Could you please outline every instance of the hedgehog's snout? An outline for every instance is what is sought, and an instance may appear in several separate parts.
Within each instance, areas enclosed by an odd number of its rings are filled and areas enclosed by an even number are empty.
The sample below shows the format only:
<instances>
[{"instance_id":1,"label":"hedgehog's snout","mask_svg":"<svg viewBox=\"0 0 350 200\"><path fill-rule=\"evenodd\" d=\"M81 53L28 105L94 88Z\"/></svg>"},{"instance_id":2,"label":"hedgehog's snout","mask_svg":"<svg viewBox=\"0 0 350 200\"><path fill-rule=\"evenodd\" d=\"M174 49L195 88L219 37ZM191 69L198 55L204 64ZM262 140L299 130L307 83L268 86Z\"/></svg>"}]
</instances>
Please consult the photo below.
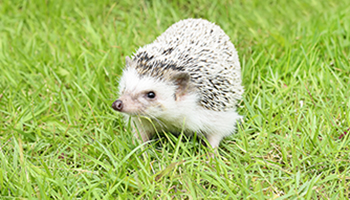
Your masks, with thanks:
<instances>
[{"instance_id":1,"label":"hedgehog's snout","mask_svg":"<svg viewBox=\"0 0 350 200\"><path fill-rule=\"evenodd\" d=\"M114 103L113 101L112 108L115 110L121 112L123 108L123 102L122 101L118 99L118 101L117 99Z\"/></svg>"}]
</instances>

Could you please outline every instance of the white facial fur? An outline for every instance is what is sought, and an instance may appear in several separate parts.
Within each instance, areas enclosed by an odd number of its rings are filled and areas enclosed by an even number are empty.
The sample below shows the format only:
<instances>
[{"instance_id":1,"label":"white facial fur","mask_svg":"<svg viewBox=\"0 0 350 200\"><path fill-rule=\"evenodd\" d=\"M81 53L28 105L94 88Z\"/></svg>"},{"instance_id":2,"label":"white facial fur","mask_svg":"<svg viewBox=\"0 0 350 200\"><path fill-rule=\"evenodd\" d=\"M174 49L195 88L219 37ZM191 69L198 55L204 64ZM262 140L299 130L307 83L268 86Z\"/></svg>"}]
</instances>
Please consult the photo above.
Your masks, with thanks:
<instances>
[{"instance_id":1,"label":"white facial fur","mask_svg":"<svg viewBox=\"0 0 350 200\"><path fill-rule=\"evenodd\" d=\"M175 103L174 95L176 90L176 86L172 84L168 84L165 82L148 76L140 77L137 72L133 67L125 69L119 86L120 94L119 98L123 103L123 112L127 114L134 115L139 115L148 117L153 118L158 118L167 110L166 105ZM147 93L154 92L156 97L152 99L147 97Z\"/></svg>"}]
</instances>

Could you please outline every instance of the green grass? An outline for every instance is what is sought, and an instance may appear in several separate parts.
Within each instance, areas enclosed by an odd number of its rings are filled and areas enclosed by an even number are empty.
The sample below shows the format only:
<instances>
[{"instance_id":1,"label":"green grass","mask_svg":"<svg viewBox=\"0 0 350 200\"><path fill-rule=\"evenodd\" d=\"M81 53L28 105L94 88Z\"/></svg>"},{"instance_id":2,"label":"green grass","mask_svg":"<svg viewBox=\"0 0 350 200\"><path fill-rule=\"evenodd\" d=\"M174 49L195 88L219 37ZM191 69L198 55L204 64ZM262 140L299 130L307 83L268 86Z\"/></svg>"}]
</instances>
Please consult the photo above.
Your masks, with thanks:
<instances>
[{"instance_id":1,"label":"green grass","mask_svg":"<svg viewBox=\"0 0 350 200\"><path fill-rule=\"evenodd\" d=\"M349 0L325 1L281 0L261 1L180 1L88 1L32 1L2 0L0 5L0 199L159 199L350 199L350 135L342 135L350 126L350 4ZM238 112L246 116L237 133L227 138L221 143L219 151L220 156L210 157L210 151L196 139L176 138L168 134L149 145L133 145L130 127L124 124L120 115L111 109L111 104L116 98L117 87L126 55L131 55L138 47L151 42L174 22L191 17L204 18L219 24L230 37L238 50L241 61L245 93Z\"/></svg>"}]
</instances>

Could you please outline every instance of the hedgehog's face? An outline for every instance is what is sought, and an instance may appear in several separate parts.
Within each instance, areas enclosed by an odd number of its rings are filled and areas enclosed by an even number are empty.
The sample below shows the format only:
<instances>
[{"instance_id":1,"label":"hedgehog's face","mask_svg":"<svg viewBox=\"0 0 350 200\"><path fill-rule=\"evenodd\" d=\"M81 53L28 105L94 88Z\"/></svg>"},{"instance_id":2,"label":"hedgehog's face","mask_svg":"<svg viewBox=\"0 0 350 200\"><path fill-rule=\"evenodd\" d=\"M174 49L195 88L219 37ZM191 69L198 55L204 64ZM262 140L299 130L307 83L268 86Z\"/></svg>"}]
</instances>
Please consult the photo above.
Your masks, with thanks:
<instances>
[{"instance_id":1,"label":"hedgehog's face","mask_svg":"<svg viewBox=\"0 0 350 200\"><path fill-rule=\"evenodd\" d=\"M177 95L179 95L179 86L181 81L174 82L172 81L168 82L161 80L148 76L140 76L134 68L127 68L124 72L119 84L120 98L114 102L112 106L115 110L131 115L137 115L146 116L152 118L162 118L163 115L169 114L169 110L173 110L176 108L176 104L178 100ZM186 76L177 76L178 79L184 77Z\"/></svg>"}]
</instances>

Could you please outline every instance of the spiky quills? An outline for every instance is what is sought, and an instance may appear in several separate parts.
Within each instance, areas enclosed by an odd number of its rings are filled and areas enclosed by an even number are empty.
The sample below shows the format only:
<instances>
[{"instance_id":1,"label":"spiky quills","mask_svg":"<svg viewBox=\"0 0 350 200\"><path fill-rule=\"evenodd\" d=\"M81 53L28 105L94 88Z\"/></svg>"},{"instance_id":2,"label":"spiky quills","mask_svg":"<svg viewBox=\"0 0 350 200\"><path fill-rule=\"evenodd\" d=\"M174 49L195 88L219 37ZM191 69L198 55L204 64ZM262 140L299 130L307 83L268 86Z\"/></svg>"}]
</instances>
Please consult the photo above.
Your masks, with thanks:
<instances>
[{"instance_id":1,"label":"spiky quills","mask_svg":"<svg viewBox=\"0 0 350 200\"><path fill-rule=\"evenodd\" d=\"M138 49L134 55L133 60L136 64L136 69L141 76L147 75L161 79L166 79L166 75L175 71L183 71L189 73L191 81L198 90L200 97L200 104L207 109L217 111L225 111L235 109L237 102L241 97L243 90L241 78L240 65L237 53L229 38L220 27L206 20L200 19L188 19L177 22L171 26L152 43Z\"/></svg>"}]
</instances>

